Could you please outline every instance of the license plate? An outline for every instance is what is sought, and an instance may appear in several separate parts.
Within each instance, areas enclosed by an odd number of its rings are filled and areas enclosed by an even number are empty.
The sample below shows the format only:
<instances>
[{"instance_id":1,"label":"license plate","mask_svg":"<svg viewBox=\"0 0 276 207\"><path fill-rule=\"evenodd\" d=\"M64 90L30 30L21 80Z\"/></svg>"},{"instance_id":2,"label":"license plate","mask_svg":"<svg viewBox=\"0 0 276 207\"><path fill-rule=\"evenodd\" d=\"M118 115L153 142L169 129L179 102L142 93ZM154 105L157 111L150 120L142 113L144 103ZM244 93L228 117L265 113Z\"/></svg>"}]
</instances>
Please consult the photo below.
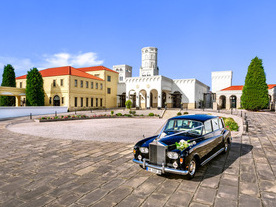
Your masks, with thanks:
<instances>
[{"instance_id":1,"label":"license plate","mask_svg":"<svg viewBox=\"0 0 276 207\"><path fill-rule=\"evenodd\" d=\"M148 166L146 170L153 173L161 175L161 170L156 169L149 167Z\"/></svg>"}]
</instances>

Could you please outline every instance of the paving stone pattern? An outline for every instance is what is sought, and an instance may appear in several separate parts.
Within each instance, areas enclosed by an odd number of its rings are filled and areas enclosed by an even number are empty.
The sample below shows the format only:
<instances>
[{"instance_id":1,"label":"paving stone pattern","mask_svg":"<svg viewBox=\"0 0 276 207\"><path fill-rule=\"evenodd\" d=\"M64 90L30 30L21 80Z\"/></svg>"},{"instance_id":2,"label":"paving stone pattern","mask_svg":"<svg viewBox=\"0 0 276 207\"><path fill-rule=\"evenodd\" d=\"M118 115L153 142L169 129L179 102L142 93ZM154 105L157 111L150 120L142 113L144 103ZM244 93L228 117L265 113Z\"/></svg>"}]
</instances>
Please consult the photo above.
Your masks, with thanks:
<instances>
[{"instance_id":1,"label":"paving stone pattern","mask_svg":"<svg viewBox=\"0 0 276 207\"><path fill-rule=\"evenodd\" d=\"M0 121L0 206L26 206L30 207L47 206L118 206L122 207L141 206L186 206L197 207L212 206L216 207L247 206L253 207L266 206L276 206L276 183L275 179L276 171L276 115L260 113L248 113L249 127L250 132L234 139L229 153L225 155L220 155L204 167L200 168L194 180L187 180L183 176L171 175L158 176L143 170L132 162L132 144L126 143L111 143L88 141L65 140L51 139L28 135L18 134L5 129L5 125L13 121Z\"/></svg>"}]
</instances>

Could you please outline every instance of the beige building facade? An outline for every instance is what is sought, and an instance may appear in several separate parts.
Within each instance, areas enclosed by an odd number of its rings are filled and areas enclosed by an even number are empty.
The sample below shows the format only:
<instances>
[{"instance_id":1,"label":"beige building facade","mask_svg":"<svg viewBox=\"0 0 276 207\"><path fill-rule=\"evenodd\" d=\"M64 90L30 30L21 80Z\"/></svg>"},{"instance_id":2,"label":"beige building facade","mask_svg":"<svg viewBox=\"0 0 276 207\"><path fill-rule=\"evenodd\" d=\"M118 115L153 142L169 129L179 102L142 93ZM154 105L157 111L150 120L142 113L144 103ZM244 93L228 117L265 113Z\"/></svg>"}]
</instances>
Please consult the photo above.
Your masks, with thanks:
<instances>
[{"instance_id":1,"label":"beige building facade","mask_svg":"<svg viewBox=\"0 0 276 207\"><path fill-rule=\"evenodd\" d=\"M93 109L98 108L113 108L117 106L117 91L118 73L110 69L103 66L99 66L82 68L74 68L70 66L64 66L66 67L48 68L50 69L41 70L40 72L43 78L44 84L45 100L45 106L67 106L69 110ZM26 88L26 75L16 78L16 84L17 88ZM25 104L24 98L26 97L21 97L21 101L20 106Z\"/></svg>"}]
</instances>

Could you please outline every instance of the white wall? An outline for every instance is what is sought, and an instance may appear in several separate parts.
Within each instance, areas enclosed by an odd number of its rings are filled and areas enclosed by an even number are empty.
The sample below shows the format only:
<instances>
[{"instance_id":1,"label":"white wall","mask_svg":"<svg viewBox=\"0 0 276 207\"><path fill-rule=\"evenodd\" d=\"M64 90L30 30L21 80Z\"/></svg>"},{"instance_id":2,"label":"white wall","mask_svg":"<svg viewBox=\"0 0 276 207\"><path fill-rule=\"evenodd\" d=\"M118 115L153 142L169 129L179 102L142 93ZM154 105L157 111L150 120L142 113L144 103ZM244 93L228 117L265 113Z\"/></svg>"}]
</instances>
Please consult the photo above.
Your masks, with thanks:
<instances>
[{"instance_id":1,"label":"white wall","mask_svg":"<svg viewBox=\"0 0 276 207\"><path fill-rule=\"evenodd\" d=\"M26 106L28 107L0 107L0 119L7 118L18 117L25 116L29 116L31 112L33 116L34 115L53 114L55 114L55 111L57 111L57 113L62 113L67 112L68 107L52 106L43 106L31 107Z\"/></svg>"},{"instance_id":2,"label":"white wall","mask_svg":"<svg viewBox=\"0 0 276 207\"><path fill-rule=\"evenodd\" d=\"M195 101L197 105L197 107L199 106L199 102L200 100L204 100L204 93L209 93L210 89L210 87L204 84L197 80L195 82Z\"/></svg>"},{"instance_id":3,"label":"white wall","mask_svg":"<svg viewBox=\"0 0 276 207\"><path fill-rule=\"evenodd\" d=\"M174 83L172 87L172 93L176 91L179 91L182 95L182 101L180 102L187 103L194 103L195 101L195 83L196 79L174 79L173 81Z\"/></svg>"},{"instance_id":4,"label":"white wall","mask_svg":"<svg viewBox=\"0 0 276 207\"><path fill-rule=\"evenodd\" d=\"M212 81L212 92L214 93L228 87L232 86L232 78L233 72L231 71L216 71L211 73Z\"/></svg>"}]
</instances>

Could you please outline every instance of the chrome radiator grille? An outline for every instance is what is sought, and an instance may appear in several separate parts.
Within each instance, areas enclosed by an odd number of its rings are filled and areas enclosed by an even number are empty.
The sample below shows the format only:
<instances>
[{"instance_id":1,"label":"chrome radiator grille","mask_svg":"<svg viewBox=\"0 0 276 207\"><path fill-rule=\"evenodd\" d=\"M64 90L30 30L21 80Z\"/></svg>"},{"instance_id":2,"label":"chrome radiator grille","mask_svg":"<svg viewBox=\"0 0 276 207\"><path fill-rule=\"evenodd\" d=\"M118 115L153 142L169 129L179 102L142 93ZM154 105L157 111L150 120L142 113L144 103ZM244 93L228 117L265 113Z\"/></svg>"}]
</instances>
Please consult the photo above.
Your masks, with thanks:
<instances>
[{"instance_id":1,"label":"chrome radiator grille","mask_svg":"<svg viewBox=\"0 0 276 207\"><path fill-rule=\"evenodd\" d=\"M162 165L162 163L166 164L166 147L164 146L153 143L150 143L149 146L149 157L150 163L160 165Z\"/></svg>"}]
</instances>

